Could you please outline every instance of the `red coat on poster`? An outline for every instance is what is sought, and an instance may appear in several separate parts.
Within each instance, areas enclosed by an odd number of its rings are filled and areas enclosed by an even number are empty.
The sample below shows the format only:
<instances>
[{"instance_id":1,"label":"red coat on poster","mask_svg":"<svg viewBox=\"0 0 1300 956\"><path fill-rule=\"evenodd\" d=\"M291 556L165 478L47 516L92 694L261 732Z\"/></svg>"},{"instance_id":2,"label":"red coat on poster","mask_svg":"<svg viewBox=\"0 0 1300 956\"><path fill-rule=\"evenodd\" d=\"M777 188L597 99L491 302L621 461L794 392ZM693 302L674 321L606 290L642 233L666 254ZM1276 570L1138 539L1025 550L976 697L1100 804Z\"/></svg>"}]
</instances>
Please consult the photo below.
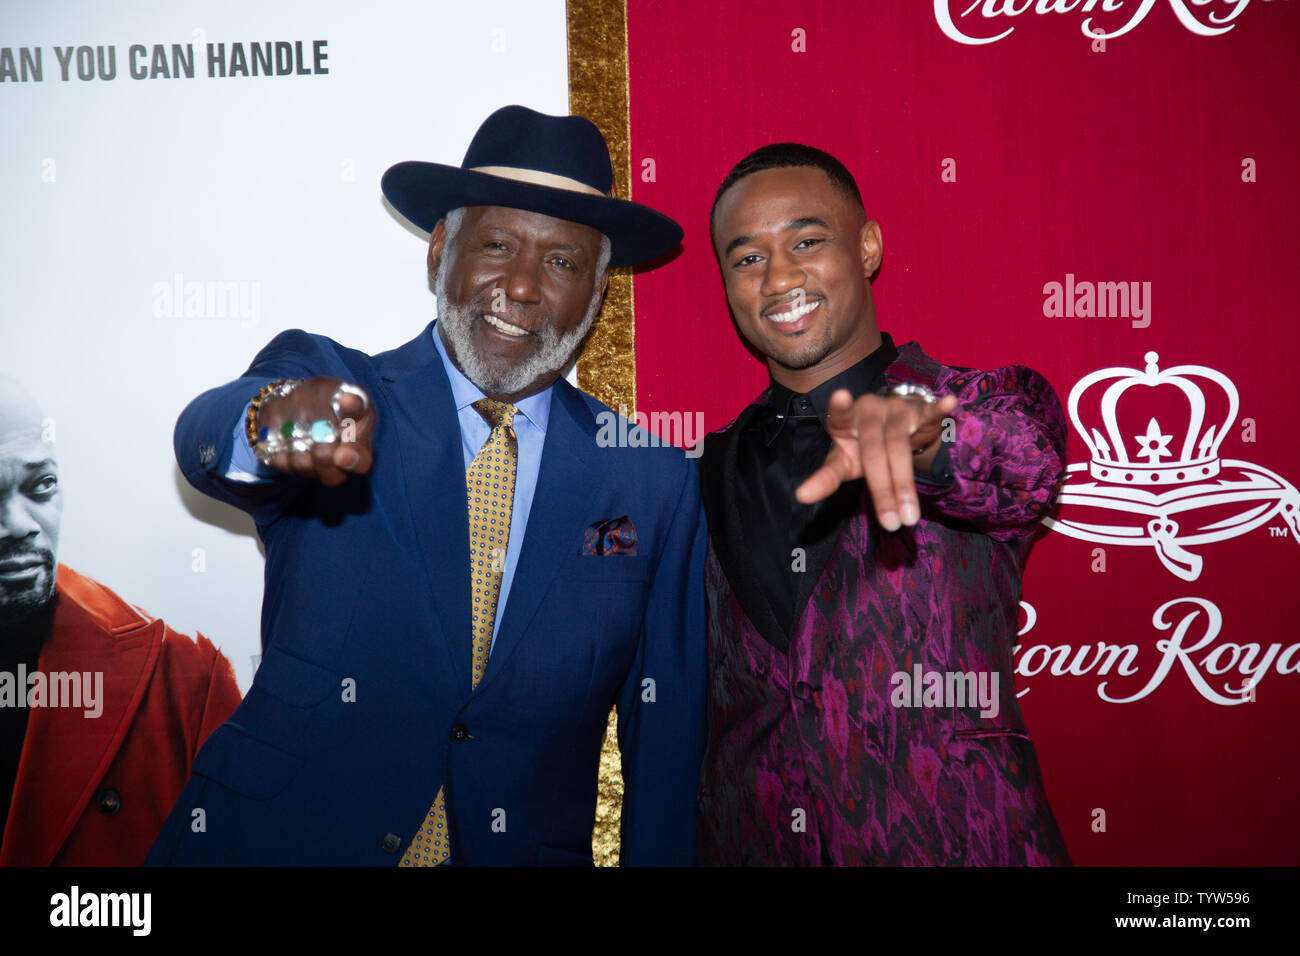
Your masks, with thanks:
<instances>
[{"instance_id":1,"label":"red coat on poster","mask_svg":"<svg viewBox=\"0 0 1300 956\"><path fill-rule=\"evenodd\" d=\"M31 708L0 855L0 865L140 865L188 777L192 760L209 734L225 721L241 699L230 662L203 636L192 639L141 613L101 584L60 564L52 630L41 649L37 668L46 687L39 699L24 680L18 691ZM56 674L63 680L62 693L79 680L85 691L76 707L56 699Z\"/></svg>"}]
</instances>

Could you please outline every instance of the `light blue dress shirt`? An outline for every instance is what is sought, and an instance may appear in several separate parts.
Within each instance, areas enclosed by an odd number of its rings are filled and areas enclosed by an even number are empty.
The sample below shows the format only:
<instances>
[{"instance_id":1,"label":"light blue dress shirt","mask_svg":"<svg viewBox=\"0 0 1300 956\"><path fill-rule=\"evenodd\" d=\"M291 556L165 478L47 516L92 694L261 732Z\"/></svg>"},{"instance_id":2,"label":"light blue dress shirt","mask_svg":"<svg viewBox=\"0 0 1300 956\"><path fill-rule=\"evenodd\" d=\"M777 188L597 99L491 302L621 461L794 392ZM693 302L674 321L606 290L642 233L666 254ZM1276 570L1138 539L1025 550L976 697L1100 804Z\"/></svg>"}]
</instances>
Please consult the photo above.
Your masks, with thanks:
<instances>
[{"instance_id":1,"label":"light blue dress shirt","mask_svg":"<svg viewBox=\"0 0 1300 956\"><path fill-rule=\"evenodd\" d=\"M510 530L493 634L493 647L504 615L510 589L517 566L536 488L551 402L552 387L514 403L518 410L514 422L518 451L517 470ZM490 436L491 429L487 422L473 407L473 403L485 397L484 393L453 364L445 349L435 323L431 331L435 346L448 376L457 413L464 463L466 470ZM258 482L271 480L277 473L257 460L248 444L244 428L248 407L235 429L232 459L225 477L230 480Z\"/></svg>"}]
</instances>

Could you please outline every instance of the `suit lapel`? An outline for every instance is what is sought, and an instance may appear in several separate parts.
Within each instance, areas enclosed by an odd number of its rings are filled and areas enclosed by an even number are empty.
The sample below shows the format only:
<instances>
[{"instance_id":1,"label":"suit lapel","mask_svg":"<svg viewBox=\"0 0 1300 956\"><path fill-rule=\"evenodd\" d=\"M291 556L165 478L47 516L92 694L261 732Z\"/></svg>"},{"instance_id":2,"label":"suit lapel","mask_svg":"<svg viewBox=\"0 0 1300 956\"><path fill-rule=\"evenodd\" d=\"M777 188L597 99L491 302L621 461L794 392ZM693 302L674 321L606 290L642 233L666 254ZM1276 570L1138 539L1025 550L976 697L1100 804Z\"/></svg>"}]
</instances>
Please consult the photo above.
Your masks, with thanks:
<instances>
[{"instance_id":1,"label":"suit lapel","mask_svg":"<svg viewBox=\"0 0 1300 956\"><path fill-rule=\"evenodd\" d=\"M714 551L741 608L762 637L778 649L786 650L790 637L779 623L758 582L745 571L745 564L739 557L747 553L736 497L739 437L761 407L756 404L747 407L729 428L706 439L706 452L701 462L702 476L702 490Z\"/></svg>"},{"instance_id":2,"label":"suit lapel","mask_svg":"<svg viewBox=\"0 0 1300 956\"><path fill-rule=\"evenodd\" d=\"M821 514L820 519L811 529L806 543L807 571L798 579L795 596L796 619L791 625L796 630L827 564L853 519L864 512L868 516L869 550L875 550L877 526L871 516L870 501L863 478L841 485L833 494ZM889 373L899 354L888 334L883 332L881 348L884 367L878 370L868 388L867 393L875 392L891 381Z\"/></svg>"},{"instance_id":3,"label":"suit lapel","mask_svg":"<svg viewBox=\"0 0 1300 956\"><path fill-rule=\"evenodd\" d=\"M50 865L78 822L120 748L151 679L161 643L164 622L147 620L122 605L95 608L111 615L103 621L76 600L96 593L97 587L66 568L59 567L59 599L50 636L41 651L37 667L47 677L47 702L51 700L48 678L51 673L103 674L101 714L89 718L84 707L35 707L30 712L5 835L0 865ZM65 584L75 585L70 595Z\"/></svg>"},{"instance_id":4,"label":"suit lapel","mask_svg":"<svg viewBox=\"0 0 1300 956\"><path fill-rule=\"evenodd\" d=\"M433 626L439 630L457 686L470 687L470 589L468 527L464 458L458 420L449 380L431 337L432 324L405 346L379 357L377 362L393 411L390 424L395 431L396 441L385 441L385 447L399 447L405 492L436 616Z\"/></svg>"},{"instance_id":5,"label":"suit lapel","mask_svg":"<svg viewBox=\"0 0 1300 956\"><path fill-rule=\"evenodd\" d=\"M867 543L868 553L873 553L878 540L877 529L864 479L858 479L844 484L833 493L818 522L811 528L806 545L807 569L797 582L795 597L795 620L792 624L792 634L798 630L800 620L806 611L818 583L830 559L854 518L864 514L869 518L865 527L870 537ZM874 392L895 380L889 373L898 359L899 354L888 334L882 334L882 347L886 366L877 372L869 387L869 392Z\"/></svg>"},{"instance_id":6,"label":"suit lapel","mask_svg":"<svg viewBox=\"0 0 1300 956\"><path fill-rule=\"evenodd\" d=\"M540 463L537 485L526 530L511 527L511 535L523 530L523 542L498 634L483 678L475 693L481 692L494 680L518 645L543 598L551 588L559 569L570 556L578 554L589 505L605 475L593 467L596 427L595 419L579 392L561 378L553 387L549 420Z\"/></svg>"},{"instance_id":7,"label":"suit lapel","mask_svg":"<svg viewBox=\"0 0 1300 956\"><path fill-rule=\"evenodd\" d=\"M841 485L831 497L807 540L801 544L806 550L806 570L797 578L794 602L795 620L792 624L792 632L797 629L798 621L804 612L819 580L828 562L850 521L861 511L865 487L864 480L855 480Z\"/></svg>"}]
</instances>

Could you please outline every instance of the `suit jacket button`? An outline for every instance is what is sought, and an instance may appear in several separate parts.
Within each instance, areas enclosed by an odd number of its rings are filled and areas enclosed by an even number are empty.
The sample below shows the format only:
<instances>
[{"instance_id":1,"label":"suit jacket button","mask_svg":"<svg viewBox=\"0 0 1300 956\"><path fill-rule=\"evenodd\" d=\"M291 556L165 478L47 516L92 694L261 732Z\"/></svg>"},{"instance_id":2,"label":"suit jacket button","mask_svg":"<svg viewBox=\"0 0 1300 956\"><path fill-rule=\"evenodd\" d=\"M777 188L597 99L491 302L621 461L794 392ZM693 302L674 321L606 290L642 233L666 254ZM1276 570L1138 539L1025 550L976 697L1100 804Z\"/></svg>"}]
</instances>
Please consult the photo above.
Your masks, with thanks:
<instances>
[{"instance_id":1,"label":"suit jacket button","mask_svg":"<svg viewBox=\"0 0 1300 956\"><path fill-rule=\"evenodd\" d=\"M468 728L463 725L456 725L451 729L450 736L450 741L459 743L463 742L469 738L469 733Z\"/></svg>"},{"instance_id":2,"label":"suit jacket button","mask_svg":"<svg viewBox=\"0 0 1300 956\"><path fill-rule=\"evenodd\" d=\"M121 796L115 789L105 788L96 793L94 800L96 809L108 816L116 815L121 808Z\"/></svg>"},{"instance_id":3,"label":"suit jacket button","mask_svg":"<svg viewBox=\"0 0 1300 956\"><path fill-rule=\"evenodd\" d=\"M402 841L395 833L388 833L382 838L381 845L382 850L388 854L395 854L400 847Z\"/></svg>"},{"instance_id":4,"label":"suit jacket button","mask_svg":"<svg viewBox=\"0 0 1300 956\"><path fill-rule=\"evenodd\" d=\"M811 691L811 686L806 682L800 681L795 684L793 690L795 697L801 700L806 700L810 697Z\"/></svg>"}]
</instances>

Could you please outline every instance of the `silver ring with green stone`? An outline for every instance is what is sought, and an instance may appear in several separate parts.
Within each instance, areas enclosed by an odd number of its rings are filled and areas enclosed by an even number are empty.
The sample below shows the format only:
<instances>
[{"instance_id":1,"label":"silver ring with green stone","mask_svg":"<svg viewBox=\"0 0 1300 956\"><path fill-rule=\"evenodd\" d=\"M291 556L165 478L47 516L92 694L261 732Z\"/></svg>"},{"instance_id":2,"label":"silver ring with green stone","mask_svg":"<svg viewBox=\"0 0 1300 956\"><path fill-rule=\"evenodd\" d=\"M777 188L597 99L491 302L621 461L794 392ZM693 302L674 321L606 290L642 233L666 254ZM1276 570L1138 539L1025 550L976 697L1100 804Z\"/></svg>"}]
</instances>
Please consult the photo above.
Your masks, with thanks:
<instances>
[{"instance_id":1,"label":"silver ring with green stone","mask_svg":"<svg viewBox=\"0 0 1300 956\"><path fill-rule=\"evenodd\" d=\"M288 444L289 450L293 452L305 452L310 451L312 445L310 424L301 420L290 420L283 423L280 428L280 434Z\"/></svg>"}]
</instances>

